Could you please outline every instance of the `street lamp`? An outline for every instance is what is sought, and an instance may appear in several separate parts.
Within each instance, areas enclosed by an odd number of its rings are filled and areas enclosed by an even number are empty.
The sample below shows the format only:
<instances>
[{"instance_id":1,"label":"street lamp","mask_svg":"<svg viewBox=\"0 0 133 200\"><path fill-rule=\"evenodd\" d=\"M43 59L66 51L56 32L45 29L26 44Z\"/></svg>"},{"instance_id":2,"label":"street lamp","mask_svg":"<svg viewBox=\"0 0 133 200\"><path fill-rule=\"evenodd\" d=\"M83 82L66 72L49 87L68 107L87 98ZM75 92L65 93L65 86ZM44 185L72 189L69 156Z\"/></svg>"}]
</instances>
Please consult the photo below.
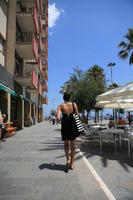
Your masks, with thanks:
<instances>
[{"instance_id":1,"label":"street lamp","mask_svg":"<svg viewBox=\"0 0 133 200\"><path fill-rule=\"evenodd\" d=\"M54 106L55 98L53 98L53 112L54 110Z\"/></svg>"},{"instance_id":2,"label":"street lamp","mask_svg":"<svg viewBox=\"0 0 133 200\"><path fill-rule=\"evenodd\" d=\"M116 64L113 62L111 62L106 66L110 67L111 73L111 85L113 85L112 74L112 66L113 68Z\"/></svg>"}]
</instances>

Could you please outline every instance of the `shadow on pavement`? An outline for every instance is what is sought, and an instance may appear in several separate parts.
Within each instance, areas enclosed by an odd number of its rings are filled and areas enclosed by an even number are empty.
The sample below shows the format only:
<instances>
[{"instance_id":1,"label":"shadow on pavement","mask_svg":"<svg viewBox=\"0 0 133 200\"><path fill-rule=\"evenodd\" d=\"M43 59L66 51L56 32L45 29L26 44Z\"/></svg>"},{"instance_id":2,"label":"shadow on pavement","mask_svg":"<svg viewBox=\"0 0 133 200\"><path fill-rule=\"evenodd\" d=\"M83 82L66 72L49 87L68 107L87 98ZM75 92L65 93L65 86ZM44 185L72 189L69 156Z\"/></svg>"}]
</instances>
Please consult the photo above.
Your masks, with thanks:
<instances>
[{"instance_id":1,"label":"shadow on pavement","mask_svg":"<svg viewBox=\"0 0 133 200\"><path fill-rule=\"evenodd\" d=\"M48 145L44 148L38 150L40 151L49 151L53 150L64 149L64 145L60 144L58 145Z\"/></svg>"},{"instance_id":2,"label":"shadow on pavement","mask_svg":"<svg viewBox=\"0 0 133 200\"><path fill-rule=\"evenodd\" d=\"M127 155L127 150L126 148L122 148L124 149L120 151L119 148L117 154L115 154L114 147L113 145L107 145L107 144L103 146L102 150L102 154L100 155L99 147L98 143L96 146L96 143L92 145L93 144L83 143L80 146L80 150L83 152L84 156L88 159L95 156L99 156L100 159L102 163L103 167L108 167L108 161L111 160L115 160L122 166L125 171L129 172L128 166L132 167L133 169L133 162L132 158L129 159Z\"/></svg>"},{"instance_id":3,"label":"shadow on pavement","mask_svg":"<svg viewBox=\"0 0 133 200\"><path fill-rule=\"evenodd\" d=\"M55 129L53 130L59 132L62 130L59 128Z\"/></svg>"},{"instance_id":4,"label":"shadow on pavement","mask_svg":"<svg viewBox=\"0 0 133 200\"><path fill-rule=\"evenodd\" d=\"M43 163L45 164L41 164L39 167L40 170L46 169L60 171L64 171L65 173L65 165L58 164L52 163L47 164L49 163L47 163Z\"/></svg>"}]
</instances>

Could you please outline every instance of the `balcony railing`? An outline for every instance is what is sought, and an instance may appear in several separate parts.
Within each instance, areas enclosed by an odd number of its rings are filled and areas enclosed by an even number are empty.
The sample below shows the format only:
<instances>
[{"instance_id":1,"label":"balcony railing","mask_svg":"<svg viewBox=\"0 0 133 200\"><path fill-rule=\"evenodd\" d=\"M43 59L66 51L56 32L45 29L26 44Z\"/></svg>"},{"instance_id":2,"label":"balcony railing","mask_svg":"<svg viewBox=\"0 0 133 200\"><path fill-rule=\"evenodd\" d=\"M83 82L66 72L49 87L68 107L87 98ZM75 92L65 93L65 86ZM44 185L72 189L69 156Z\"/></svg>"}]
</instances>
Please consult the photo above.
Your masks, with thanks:
<instances>
[{"instance_id":1,"label":"balcony railing","mask_svg":"<svg viewBox=\"0 0 133 200\"><path fill-rule=\"evenodd\" d=\"M41 37L41 34L39 37L39 47L41 53L42 51L43 45Z\"/></svg>"},{"instance_id":2,"label":"balcony railing","mask_svg":"<svg viewBox=\"0 0 133 200\"><path fill-rule=\"evenodd\" d=\"M41 100L42 104L47 104L48 106L48 97L46 96L41 98L43 99Z\"/></svg>"},{"instance_id":3,"label":"balcony railing","mask_svg":"<svg viewBox=\"0 0 133 200\"><path fill-rule=\"evenodd\" d=\"M22 32L37 32L38 34L39 28L39 23L37 13L36 7L34 2L33 9L32 7L31 11L27 10L26 9L21 11L22 12L17 12L16 17L17 15L17 21L19 25L21 28Z\"/></svg>"},{"instance_id":4,"label":"balcony railing","mask_svg":"<svg viewBox=\"0 0 133 200\"><path fill-rule=\"evenodd\" d=\"M36 9L34 4L33 11L33 17L36 30L37 34L39 30L38 19Z\"/></svg>"},{"instance_id":5,"label":"balcony railing","mask_svg":"<svg viewBox=\"0 0 133 200\"><path fill-rule=\"evenodd\" d=\"M38 65L39 69L42 75L42 60L39 56Z\"/></svg>"},{"instance_id":6,"label":"balcony railing","mask_svg":"<svg viewBox=\"0 0 133 200\"><path fill-rule=\"evenodd\" d=\"M16 39L16 50L21 58L29 59L30 58L35 58L38 63L38 47L34 34L30 32L31 33L23 32L22 32L19 38L18 36Z\"/></svg>"},{"instance_id":7,"label":"balcony railing","mask_svg":"<svg viewBox=\"0 0 133 200\"><path fill-rule=\"evenodd\" d=\"M34 54L37 61L38 61L38 48L36 40L34 35L33 33L32 41L32 45Z\"/></svg>"},{"instance_id":8,"label":"balcony railing","mask_svg":"<svg viewBox=\"0 0 133 200\"><path fill-rule=\"evenodd\" d=\"M33 85L37 90L38 86L38 78L36 74L34 69L32 69L32 83Z\"/></svg>"},{"instance_id":9,"label":"balcony railing","mask_svg":"<svg viewBox=\"0 0 133 200\"><path fill-rule=\"evenodd\" d=\"M20 37L17 37L16 40L17 43L32 43L32 41L33 33L31 32L21 32Z\"/></svg>"},{"instance_id":10,"label":"balcony railing","mask_svg":"<svg viewBox=\"0 0 133 200\"><path fill-rule=\"evenodd\" d=\"M42 86L40 82L39 81L38 88L38 92L41 97L42 95Z\"/></svg>"},{"instance_id":11,"label":"balcony railing","mask_svg":"<svg viewBox=\"0 0 133 200\"><path fill-rule=\"evenodd\" d=\"M36 0L36 4L38 11L40 7L39 6L39 0Z\"/></svg>"},{"instance_id":12,"label":"balcony railing","mask_svg":"<svg viewBox=\"0 0 133 200\"><path fill-rule=\"evenodd\" d=\"M42 33L42 16L40 14L39 19L40 32Z\"/></svg>"},{"instance_id":13,"label":"balcony railing","mask_svg":"<svg viewBox=\"0 0 133 200\"><path fill-rule=\"evenodd\" d=\"M41 15L43 15L43 5L42 0L40 0L40 5Z\"/></svg>"}]
</instances>

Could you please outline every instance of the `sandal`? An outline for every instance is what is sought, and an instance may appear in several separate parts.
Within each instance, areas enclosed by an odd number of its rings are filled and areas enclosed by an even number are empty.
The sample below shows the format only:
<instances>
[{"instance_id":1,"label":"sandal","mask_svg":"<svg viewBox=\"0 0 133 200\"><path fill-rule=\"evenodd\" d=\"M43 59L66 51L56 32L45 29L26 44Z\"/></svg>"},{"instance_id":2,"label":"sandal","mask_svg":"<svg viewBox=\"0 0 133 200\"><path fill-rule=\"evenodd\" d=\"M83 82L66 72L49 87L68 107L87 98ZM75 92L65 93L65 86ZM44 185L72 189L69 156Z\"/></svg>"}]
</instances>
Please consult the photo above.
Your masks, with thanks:
<instances>
[{"instance_id":1,"label":"sandal","mask_svg":"<svg viewBox=\"0 0 133 200\"><path fill-rule=\"evenodd\" d=\"M71 164L69 169L74 170L74 166L71 166Z\"/></svg>"},{"instance_id":2,"label":"sandal","mask_svg":"<svg viewBox=\"0 0 133 200\"><path fill-rule=\"evenodd\" d=\"M70 168L70 164L68 163L67 163L65 169L65 171L67 174Z\"/></svg>"}]
</instances>

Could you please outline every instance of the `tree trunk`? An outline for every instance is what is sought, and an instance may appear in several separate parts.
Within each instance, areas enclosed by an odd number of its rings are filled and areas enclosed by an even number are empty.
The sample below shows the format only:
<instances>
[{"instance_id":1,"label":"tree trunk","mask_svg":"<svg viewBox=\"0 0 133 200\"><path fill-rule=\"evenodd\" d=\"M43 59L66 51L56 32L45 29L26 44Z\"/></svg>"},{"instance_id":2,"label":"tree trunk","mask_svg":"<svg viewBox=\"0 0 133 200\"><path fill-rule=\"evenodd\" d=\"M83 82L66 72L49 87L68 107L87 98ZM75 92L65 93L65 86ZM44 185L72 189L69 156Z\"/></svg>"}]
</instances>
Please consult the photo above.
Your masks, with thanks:
<instances>
[{"instance_id":1,"label":"tree trunk","mask_svg":"<svg viewBox=\"0 0 133 200\"><path fill-rule=\"evenodd\" d=\"M86 124L88 124L88 123L89 111L87 111L87 115Z\"/></svg>"},{"instance_id":2,"label":"tree trunk","mask_svg":"<svg viewBox=\"0 0 133 200\"><path fill-rule=\"evenodd\" d=\"M95 109L95 123L99 122L98 121L98 110Z\"/></svg>"}]
</instances>

